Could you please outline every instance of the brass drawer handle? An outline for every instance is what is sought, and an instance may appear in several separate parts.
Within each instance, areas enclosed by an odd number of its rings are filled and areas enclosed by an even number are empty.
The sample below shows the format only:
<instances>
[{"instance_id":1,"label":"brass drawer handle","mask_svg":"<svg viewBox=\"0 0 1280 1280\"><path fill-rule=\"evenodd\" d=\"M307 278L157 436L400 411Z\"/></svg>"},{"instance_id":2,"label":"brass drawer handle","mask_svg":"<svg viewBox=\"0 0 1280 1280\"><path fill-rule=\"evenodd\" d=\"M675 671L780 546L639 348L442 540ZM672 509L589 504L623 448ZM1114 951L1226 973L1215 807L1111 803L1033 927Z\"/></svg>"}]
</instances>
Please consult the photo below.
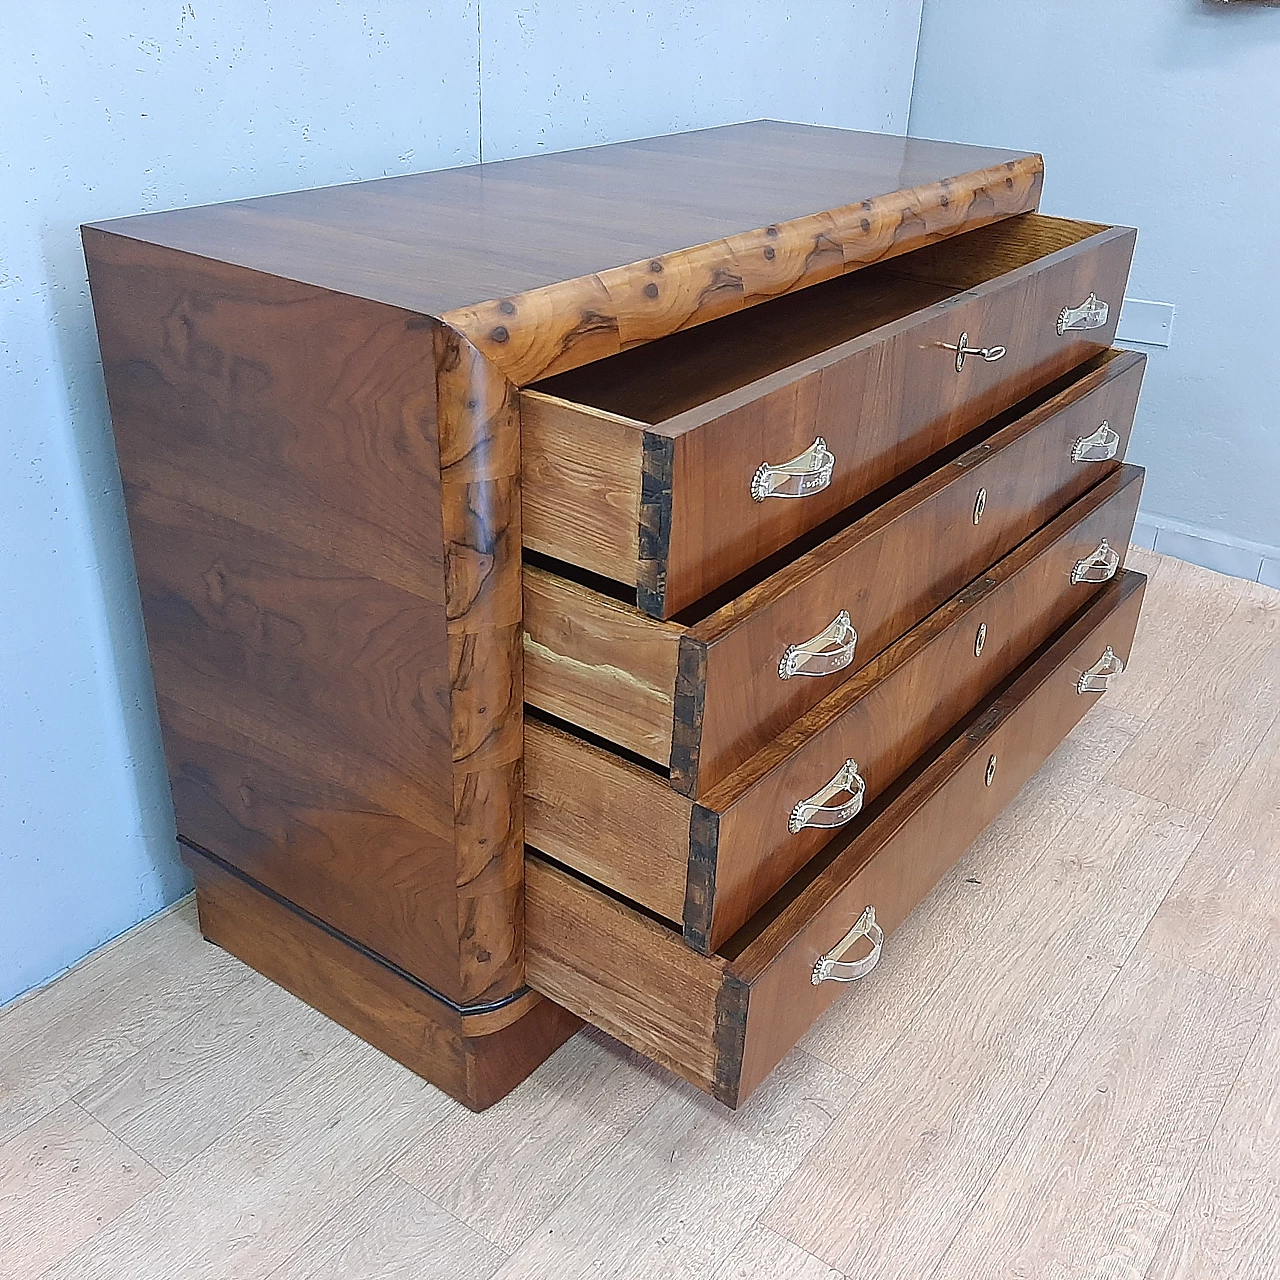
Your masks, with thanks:
<instances>
[{"instance_id":1,"label":"brass drawer handle","mask_svg":"<svg viewBox=\"0 0 1280 1280\"><path fill-rule=\"evenodd\" d=\"M1077 439L1073 446L1071 456L1073 462L1092 462L1109 460L1116 457L1120 441L1120 435L1109 427L1109 421L1104 420L1096 430L1089 435Z\"/></svg>"},{"instance_id":2,"label":"brass drawer handle","mask_svg":"<svg viewBox=\"0 0 1280 1280\"><path fill-rule=\"evenodd\" d=\"M884 941L884 932L876 922L874 907L869 905L855 924L833 948L818 959L812 971L811 982L815 987L824 981L852 982L867 976L877 965L881 957ZM856 941L864 937L871 941L872 949L864 958L850 962L840 962L840 958Z\"/></svg>"},{"instance_id":3,"label":"brass drawer handle","mask_svg":"<svg viewBox=\"0 0 1280 1280\"><path fill-rule=\"evenodd\" d=\"M1084 302L1075 307L1065 306L1059 314L1056 329L1059 336L1068 331L1089 330L1104 327L1107 323L1109 316L1109 304L1091 292Z\"/></svg>"},{"instance_id":4,"label":"brass drawer handle","mask_svg":"<svg viewBox=\"0 0 1280 1280\"><path fill-rule=\"evenodd\" d=\"M1095 551L1089 556L1076 562L1071 573L1071 584L1107 582L1116 575L1120 563L1120 556L1104 538Z\"/></svg>"},{"instance_id":5,"label":"brass drawer handle","mask_svg":"<svg viewBox=\"0 0 1280 1280\"><path fill-rule=\"evenodd\" d=\"M1078 694L1105 692L1113 678L1122 674L1125 668L1122 661L1108 645L1099 660L1079 677L1076 688Z\"/></svg>"},{"instance_id":6,"label":"brass drawer handle","mask_svg":"<svg viewBox=\"0 0 1280 1280\"><path fill-rule=\"evenodd\" d=\"M797 803L791 813L788 824L789 830L793 835L805 827L832 828L844 825L857 815L862 807L866 783L858 772L858 765L849 758L827 785L808 799ZM852 798L839 805L829 807L825 802L847 790Z\"/></svg>"},{"instance_id":7,"label":"brass drawer handle","mask_svg":"<svg viewBox=\"0 0 1280 1280\"><path fill-rule=\"evenodd\" d=\"M842 610L823 631L804 643L788 645L779 664L778 672L781 679L786 680L798 675L821 676L836 672L848 666L853 660L858 637L848 612Z\"/></svg>"},{"instance_id":8,"label":"brass drawer handle","mask_svg":"<svg viewBox=\"0 0 1280 1280\"><path fill-rule=\"evenodd\" d=\"M822 490L830 484L835 459L822 437L818 437L808 449L788 462L775 465L764 463L757 469L751 483L751 496L757 503L771 497L800 498Z\"/></svg>"},{"instance_id":9,"label":"brass drawer handle","mask_svg":"<svg viewBox=\"0 0 1280 1280\"><path fill-rule=\"evenodd\" d=\"M944 343L938 343L942 348L956 351L955 366L957 373L962 373L966 357L977 357L987 362L997 361L1005 356L1007 349L1003 346L996 346L984 348L973 348L968 346L969 336L967 332L962 332L956 344Z\"/></svg>"}]
</instances>

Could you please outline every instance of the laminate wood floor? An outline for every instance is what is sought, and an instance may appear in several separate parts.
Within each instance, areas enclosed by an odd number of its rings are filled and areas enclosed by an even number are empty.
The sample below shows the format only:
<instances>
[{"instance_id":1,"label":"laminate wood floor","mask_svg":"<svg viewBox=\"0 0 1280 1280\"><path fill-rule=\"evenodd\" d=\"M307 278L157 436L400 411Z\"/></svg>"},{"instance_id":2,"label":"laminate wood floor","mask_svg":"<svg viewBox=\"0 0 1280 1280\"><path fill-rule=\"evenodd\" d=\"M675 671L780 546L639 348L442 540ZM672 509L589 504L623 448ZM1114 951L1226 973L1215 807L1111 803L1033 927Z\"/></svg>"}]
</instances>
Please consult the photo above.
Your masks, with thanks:
<instances>
[{"instance_id":1,"label":"laminate wood floor","mask_svg":"<svg viewBox=\"0 0 1280 1280\"><path fill-rule=\"evenodd\" d=\"M1280 592L1137 550L1129 561L1153 576L1130 670L889 943L880 967L830 1011L743 1109L732 1114L598 1032L583 1031L505 1101L478 1118L199 938L190 902L141 926L45 989L0 1012L0 1278L323 1280L625 1277L777 1280L1125 1277L1220 1280L1280 1277Z\"/></svg>"}]
</instances>

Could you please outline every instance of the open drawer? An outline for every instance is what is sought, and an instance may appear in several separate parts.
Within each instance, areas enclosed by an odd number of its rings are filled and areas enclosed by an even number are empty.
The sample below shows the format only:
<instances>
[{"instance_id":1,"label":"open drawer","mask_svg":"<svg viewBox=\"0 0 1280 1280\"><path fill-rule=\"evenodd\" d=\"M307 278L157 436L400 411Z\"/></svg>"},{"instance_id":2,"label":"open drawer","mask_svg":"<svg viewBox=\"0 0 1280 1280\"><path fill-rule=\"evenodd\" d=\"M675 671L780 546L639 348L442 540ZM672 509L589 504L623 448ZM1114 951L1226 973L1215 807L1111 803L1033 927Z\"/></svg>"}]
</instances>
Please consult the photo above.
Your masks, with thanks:
<instances>
[{"instance_id":1,"label":"open drawer","mask_svg":"<svg viewBox=\"0 0 1280 1280\"><path fill-rule=\"evenodd\" d=\"M1137 233L1130 229L1023 214L548 379L521 393L524 546L635 588L640 611L663 619L671 616L1021 399L1111 345Z\"/></svg>"},{"instance_id":2,"label":"open drawer","mask_svg":"<svg viewBox=\"0 0 1280 1280\"><path fill-rule=\"evenodd\" d=\"M530 851L526 857L527 980L530 986L681 1075L733 1108L745 1100L845 986L873 968L887 939L1105 690L1128 658L1146 580L1140 575L1123 571L1000 692L973 713L966 725L906 776L736 935L709 957L693 953L675 930Z\"/></svg>"},{"instance_id":3,"label":"open drawer","mask_svg":"<svg viewBox=\"0 0 1280 1280\"><path fill-rule=\"evenodd\" d=\"M1124 465L945 604L695 803L678 795L656 773L530 715L525 720L525 842L670 921L682 923L686 943L702 953L716 950L844 826L962 718L1114 576L1126 553L1142 486L1142 469Z\"/></svg>"},{"instance_id":4,"label":"open drawer","mask_svg":"<svg viewBox=\"0 0 1280 1280\"><path fill-rule=\"evenodd\" d=\"M793 546L671 621L653 619L597 587L527 563L524 570L525 700L532 706L668 768L672 788L691 797L704 794L893 642L1119 465L1132 427L1146 356L1112 349L1089 360L925 464L930 471L841 514L836 532L823 527L806 536L816 544L798 554Z\"/></svg>"}]
</instances>

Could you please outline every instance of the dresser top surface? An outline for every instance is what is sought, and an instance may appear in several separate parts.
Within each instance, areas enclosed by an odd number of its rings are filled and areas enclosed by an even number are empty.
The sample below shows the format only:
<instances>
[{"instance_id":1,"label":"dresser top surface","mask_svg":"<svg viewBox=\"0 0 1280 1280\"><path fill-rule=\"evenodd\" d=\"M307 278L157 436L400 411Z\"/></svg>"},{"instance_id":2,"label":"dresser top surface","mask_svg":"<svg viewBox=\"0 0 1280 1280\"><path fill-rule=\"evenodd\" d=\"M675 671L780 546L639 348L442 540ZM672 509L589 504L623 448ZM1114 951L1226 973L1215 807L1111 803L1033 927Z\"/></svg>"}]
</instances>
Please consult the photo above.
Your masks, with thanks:
<instances>
[{"instance_id":1,"label":"dresser top surface","mask_svg":"<svg viewBox=\"0 0 1280 1280\"><path fill-rule=\"evenodd\" d=\"M1026 159L1028 153L773 121L759 121L571 151L125 218L95 224L100 230L431 315L525 293L903 191L911 191Z\"/></svg>"}]
</instances>

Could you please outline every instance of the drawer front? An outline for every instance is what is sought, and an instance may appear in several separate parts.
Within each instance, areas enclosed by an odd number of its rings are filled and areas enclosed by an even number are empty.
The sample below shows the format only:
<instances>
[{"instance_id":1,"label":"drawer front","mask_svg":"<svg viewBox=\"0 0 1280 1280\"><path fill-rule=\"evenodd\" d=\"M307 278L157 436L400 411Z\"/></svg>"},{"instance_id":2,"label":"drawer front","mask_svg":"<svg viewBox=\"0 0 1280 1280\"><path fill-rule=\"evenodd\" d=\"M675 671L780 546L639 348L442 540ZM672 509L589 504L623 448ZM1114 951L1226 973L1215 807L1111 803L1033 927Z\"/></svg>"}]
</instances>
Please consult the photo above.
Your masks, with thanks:
<instances>
[{"instance_id":1,"label":"drawer front","mask_svg":"<svg viewBox=\"0 0 1280 1280\"><path fill-rule=\"evenodd\" d=\"M989 241L956 236L952 259L904 257L560 376L521 393L525 546L635 588L638 608L651 616L669 619L808 531L1109 346L1117 322L1136 232L1027 214L996 225Z\"/></svg>"},{"instance_id":2,"label":"drawer front","mask_svg":"<svg viewBox=\"0 0 1280 1280\"><path fill-rule=\"evenodd\" d=\"M527 976L532 987L665 1065L730 1106L742 1103L847 985L833 980L814 981L818 961L834 952L870 907L884 936L892 933L1100 696L1110 678L1096 673L1105 654L1127 662L1145 581L1140 574L1120 573L1071 624L878 809L863 815L807 883L784 895L734 944L711 956L698 956L670 929L532 854L526 858ZM865 958L872 944L863 938L838 959L843 963Z\"/></svg>"},{"instance_id":3,"label":"drawer front","mask_svg":"<svg viewBox=\"0 0 1280 1280\"><path fill-rule=\"evenodd\" d=\"M932 611L1118 466L1124 456L1145 364L1141 354L1111 351L1088 362L1010 423L995 422L991 435L697 622L664 622L552 572L525 566L525 697L529 704L669 768L673 788L694 798L705 793ZM797 660L804 642L827 632L846 613L850 620L817 661Z\"/></svg>"},{"instance_id":4,"label":"drawer front","mask_svg":"<svg viewBox=\"0 0 1280 1280\"><path fill-rule=\"evenodd\" d=\"M796 805L821 793L849 759L857 761L864 800L869 802L1099 588L1091 581L1072 582L1072 571L1107 540L1110 556L1085 579L1103 577L1125 553L1141 487L1141 469L1126 466L1110 476L974 583L916 627L697 803L677 794L661 775L530 717L526 722L526 838L529 844L671 921L682 921L689 944L704 953L715 949L832 837L831 814L810 814L811 821L792 829Z\"/></svg>"},{"instance_id":5,"label":"drawer front","mask_svg":"<svg viewBox=\"0 0 1280 1280\"><path fill-rule=\"evenodd\" d=\"M1125 465L992 570L970 585L698 803L695 808L684 926L689 943L701 950L712 950L735 931L831 838L831 829L844 815L839 798L820 799L844 770L864 802L868 804L1083 605L1124 560L1143 481L1141 469ZM1075 573L1105 546L1099 566Z\"/></svg>"},{"instance_id":6,"label":"drawer front","mask_svg":"<svg viewBox=\"0 0 1280 1280\"><path fill-rule=\"evenodd\" d=\"M881 651L1114 469L1128 444L1146 356L1117 353L1060 393L778 573L689 631L684 668L705 671L699 732L681 724L671 762L673 785L686 794L702 795ZM819 634L845 612L856 635L853 663L829 674L780 676L791 647ZM1077 449L1077 442L1097 435L1105 423L1104 445Z\"/></svg>"},{"instance_id":7,"label":"drawer front","mask_svg":"<svg viewBox=\"0 0 1280 1280\"><path fill-rule=\"evenodd\" d=\"M916 314L812 369L793 370L778 386L746 388L715 418L684 432L681 417L664 425L673 434L669 488L653 499L669 503L666 555L641 564L641 608L655 616L668 617L1029 394L1111 345L1135 240L1132 231L1108 230ZM753 498L753 481L762 466L783 463L803 454L821 437L831 457L829 484L797 498ZM1093 329L1057 331L1061 312L1091 296L1108 300L1107 322ZM1005 352L997 361L967 356L961 368L953 347L963 337L970 348Z\"/></svg>"}]
</instances>

